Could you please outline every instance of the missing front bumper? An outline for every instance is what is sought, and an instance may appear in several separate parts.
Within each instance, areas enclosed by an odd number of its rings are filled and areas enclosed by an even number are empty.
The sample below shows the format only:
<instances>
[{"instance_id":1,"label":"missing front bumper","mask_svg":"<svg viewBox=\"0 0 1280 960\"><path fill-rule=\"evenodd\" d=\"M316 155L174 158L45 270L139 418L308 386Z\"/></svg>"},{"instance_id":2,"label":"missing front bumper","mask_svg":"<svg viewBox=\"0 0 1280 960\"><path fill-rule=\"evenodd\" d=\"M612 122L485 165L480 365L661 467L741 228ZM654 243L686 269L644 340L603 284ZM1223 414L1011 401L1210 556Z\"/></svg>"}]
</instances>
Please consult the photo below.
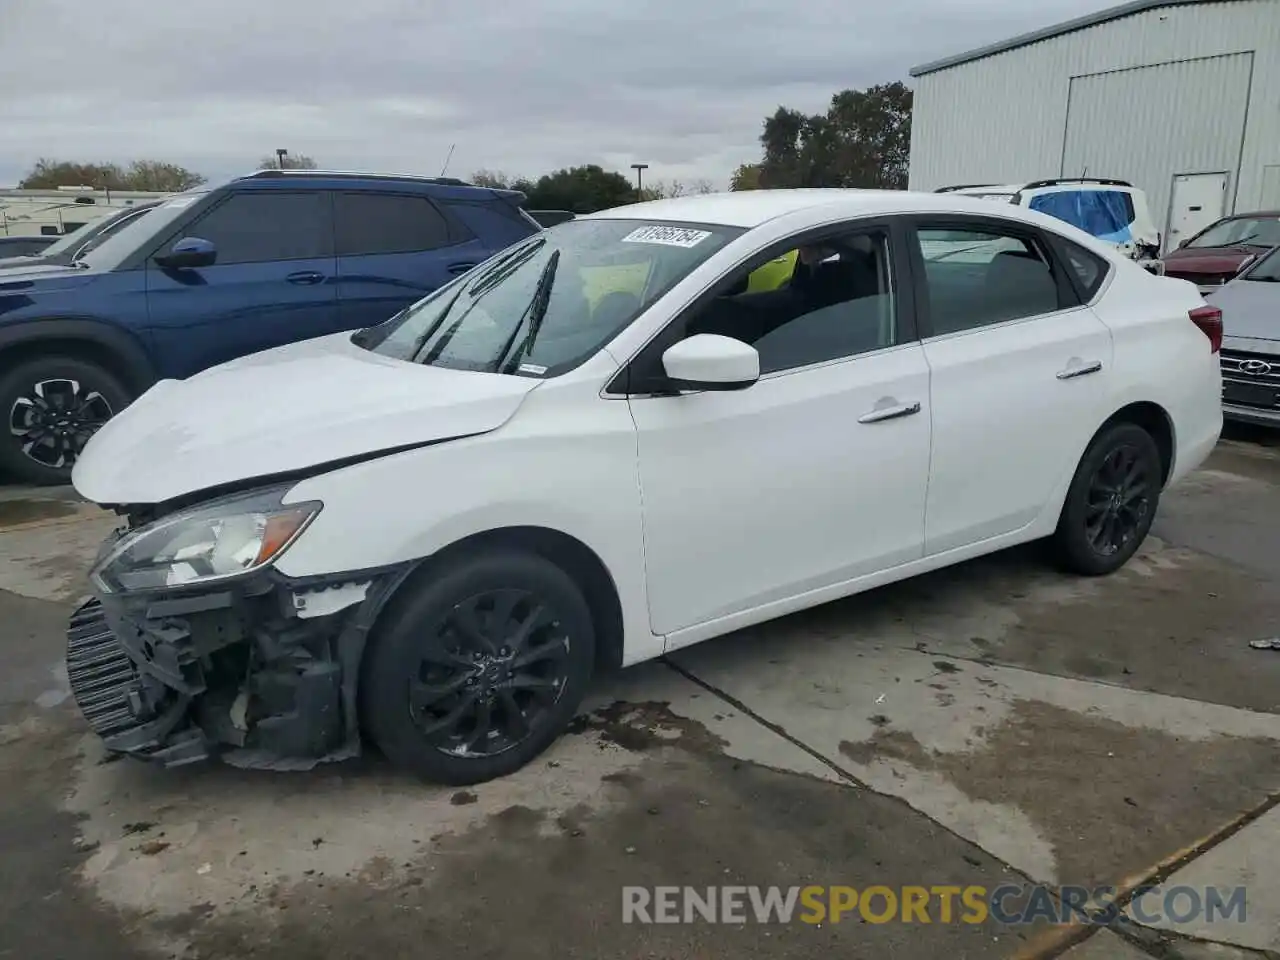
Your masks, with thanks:
<instances>
[{"instance_id":1,"label":"missing front bumper","mask_svg":"<svg viewBox=\"0 0 1280 960\"><path fill-rule=\"evenodd\" d=\"M67 668L72 693L84 717L109 750L174 767L215 756L235 766L297 770L358 755L360 746L356 709L356 679L366 636L379 607L401 577L385 572L377 577L344 577L302 587L269 577L221 591L145 599L105 596L89 600L73 614L67 633Z\"/></svg>"}]
</instances>

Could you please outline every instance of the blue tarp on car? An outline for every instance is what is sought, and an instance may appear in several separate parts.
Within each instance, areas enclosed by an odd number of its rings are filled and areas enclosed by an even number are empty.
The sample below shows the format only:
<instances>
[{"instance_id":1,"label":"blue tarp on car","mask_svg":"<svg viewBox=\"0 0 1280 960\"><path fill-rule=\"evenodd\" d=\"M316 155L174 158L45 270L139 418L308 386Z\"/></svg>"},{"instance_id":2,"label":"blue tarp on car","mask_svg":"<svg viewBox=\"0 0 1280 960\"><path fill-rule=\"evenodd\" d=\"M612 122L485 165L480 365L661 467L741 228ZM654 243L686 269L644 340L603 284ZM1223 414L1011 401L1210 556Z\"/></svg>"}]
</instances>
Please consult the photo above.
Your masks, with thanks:
<instances>
[{"instance_id":1,"label":"blue tarp on car","mask_svg":"<svg viewBox=\"0 0 1280 960\"><path fill-rule=\"evenodd\" d=\"M1032 197L1029 207L1078 227L1101 240L1119 244L1129 242L1132 238L1133 207L1129 194L1119 191L1087 190L1083 191L1057 191Z\"/></svg>"}]
</instances>

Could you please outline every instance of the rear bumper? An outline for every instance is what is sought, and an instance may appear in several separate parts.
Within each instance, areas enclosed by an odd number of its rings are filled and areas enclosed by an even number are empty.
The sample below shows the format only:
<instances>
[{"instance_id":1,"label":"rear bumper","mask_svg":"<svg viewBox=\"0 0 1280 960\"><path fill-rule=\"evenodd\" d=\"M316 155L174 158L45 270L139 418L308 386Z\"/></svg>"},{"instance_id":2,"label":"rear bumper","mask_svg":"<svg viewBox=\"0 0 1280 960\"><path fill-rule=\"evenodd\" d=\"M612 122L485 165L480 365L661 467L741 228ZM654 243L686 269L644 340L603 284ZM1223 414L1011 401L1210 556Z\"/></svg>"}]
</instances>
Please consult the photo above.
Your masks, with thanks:
<instances>
[{"instance_id":1,"label":"rear bumper","mask_svg":"<svg viewBox=\"0 0 1280 960\"><path fill-rule=\"evenodd\" d=\"M67 632L67 672L73 695L84 717L109 750L174 767L216 756L237 766L296 769L355 756L360 748L356 706L358 667L369 628L386 597L402 577L401 571L380 571L374 574L346 574L300 584L271 573L215 589L146 596L98 595L73 613Z\"/></svg>"}]
</instances>

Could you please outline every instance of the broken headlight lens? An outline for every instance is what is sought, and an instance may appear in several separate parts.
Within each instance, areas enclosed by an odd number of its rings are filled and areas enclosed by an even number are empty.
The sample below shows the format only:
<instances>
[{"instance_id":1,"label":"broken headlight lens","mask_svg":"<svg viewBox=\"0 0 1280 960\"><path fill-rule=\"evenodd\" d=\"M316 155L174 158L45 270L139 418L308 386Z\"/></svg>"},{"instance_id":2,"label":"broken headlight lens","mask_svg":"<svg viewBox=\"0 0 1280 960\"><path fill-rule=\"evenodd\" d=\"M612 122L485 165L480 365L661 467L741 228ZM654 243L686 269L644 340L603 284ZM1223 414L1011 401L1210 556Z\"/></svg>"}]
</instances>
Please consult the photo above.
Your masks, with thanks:
<instances>
[{"instance_id":1,"label":"broken headlight lens","mask_svg":"<svg viewBox=\"0 0 1280 960\"><path fill-rule=\"evenodd\" d=\"M196 510L171 516L124 535L93 570L92 578L104 591L116 593L179 587L238 576L263 567L278 557L293 543L322 508L319 502L282 505L283 490L271 493L227 499Z\"/></svg>"}]
</instances>

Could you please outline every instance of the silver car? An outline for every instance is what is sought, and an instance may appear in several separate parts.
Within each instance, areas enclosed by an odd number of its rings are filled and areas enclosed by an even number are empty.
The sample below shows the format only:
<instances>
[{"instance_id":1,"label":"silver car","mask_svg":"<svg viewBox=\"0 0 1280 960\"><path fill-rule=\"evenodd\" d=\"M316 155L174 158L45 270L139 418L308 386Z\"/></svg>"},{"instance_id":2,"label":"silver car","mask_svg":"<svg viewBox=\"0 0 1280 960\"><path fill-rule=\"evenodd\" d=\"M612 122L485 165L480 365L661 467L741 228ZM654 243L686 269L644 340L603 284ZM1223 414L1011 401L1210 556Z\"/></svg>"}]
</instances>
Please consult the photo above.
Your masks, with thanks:
<instances>
[{"instance_id":1,"label":"silver car","mask_svg":"<svg viewBox=\"0 0 1280 960\"><path fill-rule=\"evenodd\" d=\"M1221 352L1223 380L1223 410L1224 418L1280 428L1280 250L1280 245L1270 250L1230 282L1206 295L1206 300L1223 311L1224 337Z\"/></svg>"}]
</instances>

